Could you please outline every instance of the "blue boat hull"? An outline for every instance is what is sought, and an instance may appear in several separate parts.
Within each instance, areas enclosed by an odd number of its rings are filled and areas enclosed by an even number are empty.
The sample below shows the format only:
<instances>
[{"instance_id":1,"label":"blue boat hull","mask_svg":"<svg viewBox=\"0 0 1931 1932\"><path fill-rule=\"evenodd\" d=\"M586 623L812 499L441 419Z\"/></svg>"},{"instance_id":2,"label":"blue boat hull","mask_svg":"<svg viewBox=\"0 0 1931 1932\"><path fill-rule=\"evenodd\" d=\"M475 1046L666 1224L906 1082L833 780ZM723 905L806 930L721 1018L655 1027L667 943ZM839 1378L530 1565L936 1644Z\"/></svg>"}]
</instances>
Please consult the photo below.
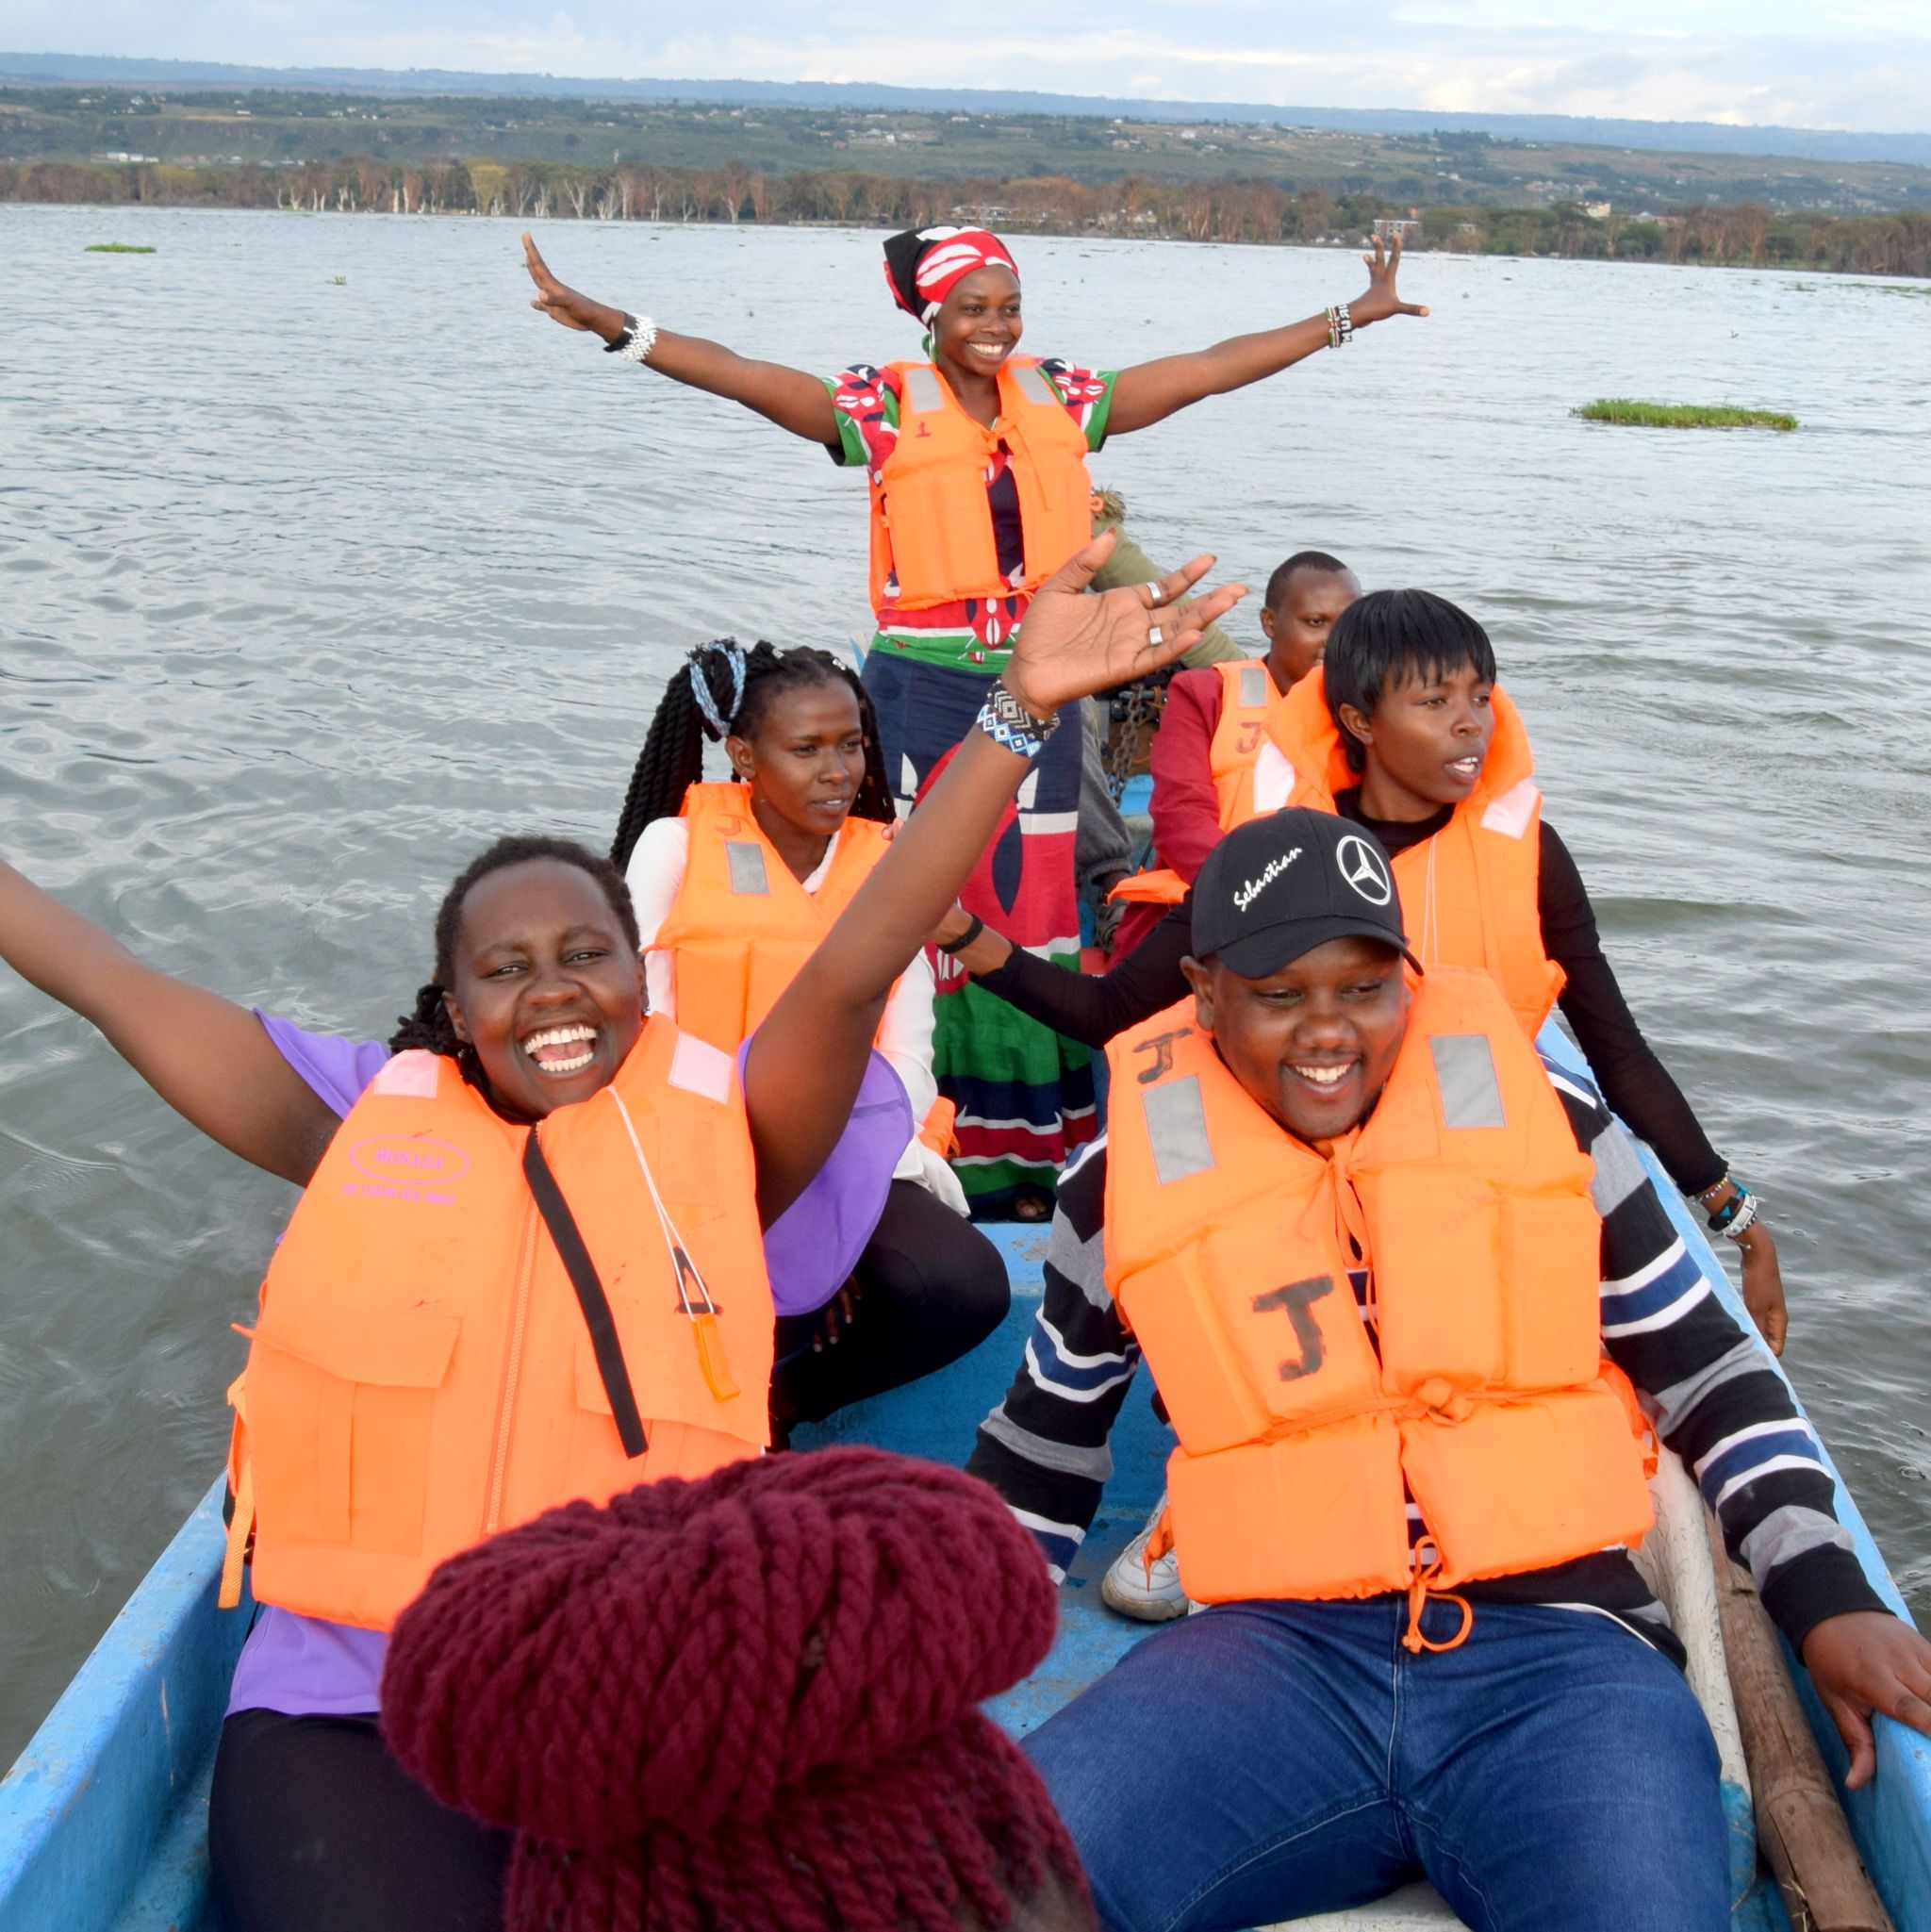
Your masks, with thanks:
<instances>
[{"instance_id":1,"label":"blue boat hull","mask_svg":"<svg viewBox=\"0 0 1931 1932\"><path fill-rule=\"evenodd\" d=\"M200 1932L206 1924L206 1812L208 1777L227 1689L249 1611L216 1612L215 1594L223 1546L220 1483L210 1490L105 1636L0 1788L0 1932ZM1042 1667L991 1708L1015 1735L1032 1728L1150 1631L1109 1613L1098 1602L1098 1577L1159 1496L1168 1437L1142 1395L1129 1402L1114 1440L1116 1470L1102 1514L1061 1593L1060 1637ZM800 1446L842 1440L866 1440L956 1465L966 1458L977 1423L1000 1396L1022 1352L1037 1304L1044 1230L1014 1227L997 1230L1014 1279L1015 1305L1002 1330L970 1358L914 1387L850 1410L800 1437ZM1847 1801L1854 1832L1900 1932L1931 1932L1931 1742L1884 1718L1877 1719L1879 1775ZM1736 1296L1702 1232L1665 1181L1659 1190L1718 1295L1741 1317ZM1840 1504L1872 1582L1902 1615L1905 1606L1842 1480ZM1737 1932L1764 1932L1788 1925L1773 1886L1738 1887ZM1799 1669L1797 1678L1827 1760L1841 1776L1842 1750ZM1543 1045L1582 1065L1552 1030Z\"/></svg>"}]
</instances>

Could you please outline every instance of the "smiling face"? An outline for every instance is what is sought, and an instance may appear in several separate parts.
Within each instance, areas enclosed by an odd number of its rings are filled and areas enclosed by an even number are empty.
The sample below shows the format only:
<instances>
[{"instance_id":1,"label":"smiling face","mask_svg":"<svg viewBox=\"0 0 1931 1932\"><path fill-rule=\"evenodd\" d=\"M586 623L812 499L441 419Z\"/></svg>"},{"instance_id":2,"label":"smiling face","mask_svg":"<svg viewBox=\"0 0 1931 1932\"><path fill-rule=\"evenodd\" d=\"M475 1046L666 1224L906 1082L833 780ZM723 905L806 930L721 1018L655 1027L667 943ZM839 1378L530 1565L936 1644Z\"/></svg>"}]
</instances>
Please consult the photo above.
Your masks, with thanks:
<instances>
[{"instance_id":1,"label":"smiling face","mask_svg":"<svg viewBox=\"0 0 1931 1932\"><path fill-rule=\"evenodd\" d=\"M458 1038L473 1046L492 1097L504 1115L517 1120L538 1121L556 1107L588 1098L610 1082L639 1036L644 1017L641 964L602 886L579 867L541 857L504 867L479 879L465 898L454 944L454 969L446 1001Z\"/></svg>"},{"instance_id":2,"label":"smiling face","mask_svg":"<svg viewBox=\"0 0 1931 1932\"><path fill-rule=\"evenodd\" d=\"M1182 968L1195 995L1197 1023L1213 1034L1220 1058L1246 1093L1281 1126L1305 1143L1321 1144L1345 1134L1362 1121L1390 1077L1405 1032L1410 1001L1399 951L1382 941L1352 936L1327 941L1263 979L1244 980L1217 959L1182 961Z\"/></svg>"},{"instance_id":3,"label":"smiling face","mask_svg":"<svg viewBox=\"0 0 1931 1932\"><path fill-rule=\"evenodd\" d=\"M1268 661L1276 687L1284 692L1322 660L1330 628L1337 618L1362 594L1354 572L1300 568L1286 582L1278 602L1261 612L1261 627L1269 643Z\"/></svg>"},{"instance_id":4,"label":"smiling face","mask_svg":"<svg viewBox=\"0 0 1931 1932\"><path fill-rule=\"evenodd\" d=\"M1493 685L1465 662L1428 680L1411 674L1386 686L1369 718L1349 704L1341 706L1341 723L1364 746L1366 758L1360 805L1368 816L1393 821L1415 821L1468 799L1478 781L1494 731Z\"/></svg>"},{"instance_id":5,"label":"smiling face","mask_svg":"<svg viewBox=\"0 0 1931 1932\"><path fill-rule=\"evenodd\" d=\"M865 773L866 745L857 697L844 678L783 690L773 697L748 735L731 737L726 744L734 772L750 785L754 812L767 834L782 850L799 838L820 842L835 834L849 817Z\"/></svg>"},{"instance_id":6,"label":"smiling face","mask_svg":"<svg viewBox=\"0 0 1931 1932\"><path fill-rule=\"evenodd\" d=\"M952 289L931 323L934 360L962 374L992 378L1017 346L1023 334L1018 279L1006 268L986 266L966 276Z\"/></svg>"}]
</instances>

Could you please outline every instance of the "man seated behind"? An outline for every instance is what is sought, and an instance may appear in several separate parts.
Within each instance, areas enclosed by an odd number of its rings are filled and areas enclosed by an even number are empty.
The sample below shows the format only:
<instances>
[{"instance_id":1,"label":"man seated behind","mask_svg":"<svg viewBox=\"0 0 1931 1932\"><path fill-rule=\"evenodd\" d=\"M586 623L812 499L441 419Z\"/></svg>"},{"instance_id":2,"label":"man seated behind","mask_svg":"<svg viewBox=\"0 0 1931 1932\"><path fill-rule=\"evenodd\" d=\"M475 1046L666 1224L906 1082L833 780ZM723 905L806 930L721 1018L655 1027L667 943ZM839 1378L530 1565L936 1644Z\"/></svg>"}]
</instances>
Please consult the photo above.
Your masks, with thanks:
<instances>
[{"instance_id":1,"label":"man seated behind","mask_svg":"<svg viewBox=\"0 0 1931 1932\"><path fill-rule=\"evenodd\" d=\"M1263 758L1269 706L1323 660L1329 631L1339 616L1362 595L1359 579L1338 557L1306 549L1290 556L1275 569L1268 581L1260 620L1268 650L1258 659L1207 661L1191 656L1172 680L1149 753L1153 845L1160 869L1130 883L1120 897L1128 902L1114 949L1115 959L1129 955L1149 933L1166 907L1179 901L1230 821L1228 795ZM1262 810L1286 802L1285 791L1263 801Z\"/></svg>"},{"instance_id":2,"label":"man seated behind","mask_svg":"<svg viewBox=\"0 0 1931 1932\"><path fill-rule=\"evenodd\" d=\"M1098 1508L1112 1423L1144 1349L1180 1442L1169 1463L1170 1526L1187 1594L1210 1606L1144 1643L1026 1742L1080 1848L1106 1927L1213 1932L1349 1907L1424 1874L1471 1926L1719 1932L1730 1923L1716 1754L1666 1619L1626 1554L1649 1525L1642 1408L1695 1476L1846 1739L1855 1784L1871 1775L1873 1708L1931 1730L1931 1645L1881 1608L1840 1524L1819 1447L1763 1354L1710 1294L1620 1131L1591 1090L1543 1064L1489 976L1438 967L1410 985L1393 877L1374 837L1334 816L1293 808L1239 827L1210 854L1196 883L1189 999L1113 1043L1110 1131L1061 1181L1039 1322L1005 1402L983 1423L969 1468L997 1485L1062 1570Z\"/></svg>"}]
</instances>

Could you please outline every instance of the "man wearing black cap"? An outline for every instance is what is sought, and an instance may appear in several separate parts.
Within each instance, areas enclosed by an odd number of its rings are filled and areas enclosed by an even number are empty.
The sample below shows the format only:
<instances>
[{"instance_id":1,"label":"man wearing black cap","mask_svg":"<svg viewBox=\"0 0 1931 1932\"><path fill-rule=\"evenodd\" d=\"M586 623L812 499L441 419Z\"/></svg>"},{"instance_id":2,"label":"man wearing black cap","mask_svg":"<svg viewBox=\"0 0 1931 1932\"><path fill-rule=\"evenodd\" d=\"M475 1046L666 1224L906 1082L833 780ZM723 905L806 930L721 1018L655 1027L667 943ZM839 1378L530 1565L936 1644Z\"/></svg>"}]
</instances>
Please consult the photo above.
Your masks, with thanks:
<instances>
[{"instance_id":1,"label":"man wearing black cap","mask_svg":"<svg viewBox=\"0 0 1931 1932\"><path fill-rule=\"evenodd\" d=\"M1239 827L1209 857L1196 883L1189 999L1114 1043L1108 1138L1063 1179L1029 1361L982 1430L970 1468L998 1485L1062 1573L1098 1508L1111 1426L1144 1347L1180 1441L1169 1465L1170 1529L1187 1593L1210 1606L1136 1649L1026 1742L1080 1848L1106 1927L1213 1932L1350 1907L1425 1874L1470 1925L1610 1932L1718 1932L1729 1924L1727 1854L1714 1749L1665 1615L1626 1555L1649 1519L1630 1385L1697 1479L1844 1735L1857 1784L1871 1775L1873 1707L1931 1729L1931 1646L1880 1606L1833 1511L1832 1478L1780 1379L1704 1283L1624 1137L1593 1092L1536 1057L1488 976L1444 968L1411 978L1389 863L1375 838L1334 816L1290 809Z\"/></svg>"}]
</instances>

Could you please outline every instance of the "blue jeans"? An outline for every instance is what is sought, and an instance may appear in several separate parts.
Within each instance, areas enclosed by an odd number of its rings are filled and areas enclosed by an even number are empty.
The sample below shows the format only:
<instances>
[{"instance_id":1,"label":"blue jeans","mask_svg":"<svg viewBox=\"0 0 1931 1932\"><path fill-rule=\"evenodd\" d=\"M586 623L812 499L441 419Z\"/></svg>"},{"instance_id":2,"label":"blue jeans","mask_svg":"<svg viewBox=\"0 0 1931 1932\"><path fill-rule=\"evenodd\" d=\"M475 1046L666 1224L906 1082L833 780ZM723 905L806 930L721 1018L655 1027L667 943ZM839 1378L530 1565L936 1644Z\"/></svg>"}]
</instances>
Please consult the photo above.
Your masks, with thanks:
<instances>
[{"instance_id":1,"label":"blue jeans","mask_svg":"<svg viewBox=\"0 0 1931 1932\"><path fill-rule=\"evenodd\" d=\"M1217 1932L1360 1905L1425 1874L1469 1926L1503 1932L1727 1932L1727 1855L1715 1743L1685 1678L1670 1661L1603 1615L1533 1607L1477 1603L1470 1639L1457 1650L1414 1656L1401 1648L1406 1603L1382 1601L1218 1605L1148 1639L1025 1742L1083 1858L1107 1932ZM1423 1629L1437 1642L1452 1633L1459 1612L1430 1603Z\"/></svg>"}]
</instances>

